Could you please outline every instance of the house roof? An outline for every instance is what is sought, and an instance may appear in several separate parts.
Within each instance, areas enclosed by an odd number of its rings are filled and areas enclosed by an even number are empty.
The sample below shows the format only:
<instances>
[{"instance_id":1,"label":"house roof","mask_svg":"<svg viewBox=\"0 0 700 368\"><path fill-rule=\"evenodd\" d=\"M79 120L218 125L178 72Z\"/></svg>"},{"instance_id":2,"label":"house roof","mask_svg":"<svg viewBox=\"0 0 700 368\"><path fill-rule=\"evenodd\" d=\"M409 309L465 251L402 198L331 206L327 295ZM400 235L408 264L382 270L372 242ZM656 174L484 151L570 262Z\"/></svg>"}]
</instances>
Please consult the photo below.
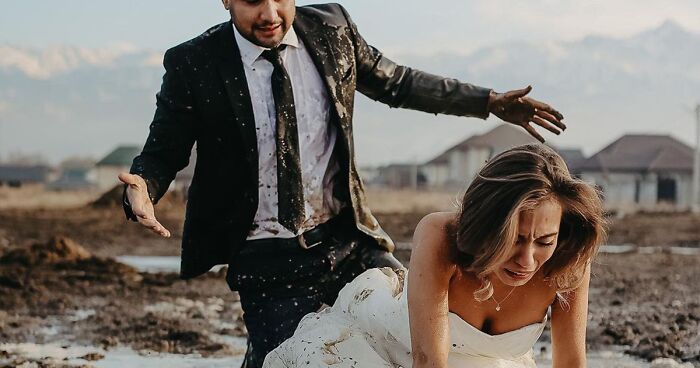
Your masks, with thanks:
<instances>
[{"instance_id":1,"label":"house roof","mask_svg":"<svg viewBox=\"0 0 700 368\"><path fill-rule=\"evenodd\" d=\"M578 169L582 171L641 171L645 172L658 171L692 171L694 151L691 147L667 135L630 134L621 137L582 163Z\"/></svg>"},{"instance_id":2,"label":"house roof","mask_svg":"<svg viewBox=\"0 0 700 368\"><path fill-rule=\"evenodd\" d=\"M70 170L88 170L92 169L95 165L95 160L88 158L71 158L67 159L60 163L60 169L65 170L63 171Z\"/></svg>"},{"instance_id":3,"label":"house roof","mask_svg":"<svg viewBox=\"0 0 700 368\"><path fill-rule=\"evenodd\" d=\"M481 135L476 135L469 138L454 147L460 150L465 150L472 147L495 148L495 151L502 151L517 146L530 143L538 143L538 141L521 128L517 128L511 125L506 124L502 124Z\"/></svg>"},{"instance_id":4,"label":"house roof","mask_svg":"<svg viewBox=\"0 0 700 368\"><path fill-rule=\"evenodd\" d=\"M25 166L23 165L0 165L0 181L9 181L32 182L45 182L51 170L48 166L42 165Z\"/></svg>"},{"instance_id":5,"label":"house roof","mask_svg":"<svg viewBox=\"0 0 700 368\"><path fill-rule=\"evenodd\" d=\"M106 156L96 163L96 166L131 166L133 159L141 152L141 148L139 146L123 145L124 146L119 146L108 154Z\"/></svg>"},{"instance_id":6,"label":"house roof","mask_svg":"<svg viewBox=\"0 0 700 368\"><path fill-rule=\"evenodd\" d=\"M449 154L454 151L465 151L471 148L490 148L494 154L499 153L513 147L530 143L538 143L538 141L522 129L508 124L502 124L485 133L478 135L474 135L455 145L448 149L444 152L426 163L427 164L442 164L447 163Z\"/></svg>"},{"instance_id":7,"label":"house roof","mask_svg":"<svg viewBox=\"0 0 700 368\"><path fill-rule=\"evenodd\" d=\"M559 155L563 158L571 172L577 172L582 164L586 161L586 159L581 149L555 149Z\"/></svg>"}]
</instances>

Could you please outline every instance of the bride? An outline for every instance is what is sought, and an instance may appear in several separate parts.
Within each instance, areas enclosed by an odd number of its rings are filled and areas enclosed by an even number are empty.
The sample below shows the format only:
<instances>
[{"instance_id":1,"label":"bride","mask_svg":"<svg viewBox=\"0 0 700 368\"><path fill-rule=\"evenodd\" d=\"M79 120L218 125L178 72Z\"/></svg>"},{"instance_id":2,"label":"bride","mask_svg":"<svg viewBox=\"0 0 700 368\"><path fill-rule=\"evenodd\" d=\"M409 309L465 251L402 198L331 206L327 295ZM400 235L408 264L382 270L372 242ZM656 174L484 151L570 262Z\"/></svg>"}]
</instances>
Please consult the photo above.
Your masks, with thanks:
<instances>
[{"instance_id":1,"label":"bride","mask_svg":"<svg viewBox=\"0 0 700 368\"><path fill-rule=\"evenodd\" d=\"M540 336L550 315L554 367L586 367L585 341L590 263L605 234L601 200L593 186L571 176L562 158L545 145L524 145L501 153L487 163L466 191L458 213L431 213L419 223L415 231L410 270L371 269L359 276L342 290L333 306L304 317L293 336L266 356L264 368L289 367L459 367L536 367L531 348Z\"/></svg>"}]
</instances>

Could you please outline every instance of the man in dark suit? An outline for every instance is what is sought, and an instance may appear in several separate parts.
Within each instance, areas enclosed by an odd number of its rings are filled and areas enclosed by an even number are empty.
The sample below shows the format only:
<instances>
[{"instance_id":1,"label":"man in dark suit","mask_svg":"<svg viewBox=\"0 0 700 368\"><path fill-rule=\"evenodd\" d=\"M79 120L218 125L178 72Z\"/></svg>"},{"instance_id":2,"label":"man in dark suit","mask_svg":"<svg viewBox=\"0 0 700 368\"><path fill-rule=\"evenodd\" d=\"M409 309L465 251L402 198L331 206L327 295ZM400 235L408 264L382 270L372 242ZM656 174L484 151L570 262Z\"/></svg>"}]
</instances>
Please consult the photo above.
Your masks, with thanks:
<instances>
[{"instance_id":1,"label":"man in dark suit","mask_svg":"<svg viewBox=\"0 0 700 368\"><path fill-rule=\"evenodd\" d=\"M164 58L165 71L149 136L140 155L135 158L130 173L119 175L125 184L124 207L127 217L166 237L171 234L154 217L153 205L164 195L176 173L187 165L193 144L197 142L197 163L189 192L182 244L181 278L187 279L201 275L217 264L229 264L227 282L240 296L250 340L244 366L259 367L267 353L292 334L300 318L324 304L332 304L341 287L367 268L383 266L400 267L391 254L395 246L367 208L363 189L354 158L352 124L355 90L386 105L437 113L485 118L491 113L508 122L521 126L540 140L544 139L528 124L535 123L557 134L564 129L561 114L545 104L526 97L531 88L501 93L397 65L365 42L344 8L336 4L295 7L294 0L223 0L224 7L230 11L231 21L213 27L201 35L167 51Z\"/></svg>"}]
</instances>

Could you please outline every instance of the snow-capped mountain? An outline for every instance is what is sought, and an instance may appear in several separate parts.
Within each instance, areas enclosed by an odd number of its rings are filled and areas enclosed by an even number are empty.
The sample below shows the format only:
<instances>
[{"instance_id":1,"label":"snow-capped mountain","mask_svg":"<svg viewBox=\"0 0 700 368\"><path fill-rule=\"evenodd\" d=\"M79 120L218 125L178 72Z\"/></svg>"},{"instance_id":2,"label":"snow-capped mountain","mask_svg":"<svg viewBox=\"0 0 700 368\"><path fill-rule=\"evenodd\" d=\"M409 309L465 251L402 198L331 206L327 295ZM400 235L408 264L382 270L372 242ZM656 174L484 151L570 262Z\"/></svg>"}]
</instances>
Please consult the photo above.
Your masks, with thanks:
<instances>
[{"instance_id":1,"label":"snow-capped mountain","mask_svg":"<svg viewBox=\"0 0 700 368\"><path fill-rule=\"evenodd\" d=\"M578 146L591 153L626 132L660 132L672 134L691 144L694 136L693 115L687 110L700 100L700 35L688 32L671 20L659 27L622 39L592 35L575 42L553 42L542 44L511 42L481 49L469 54L443 53L427 56L404 54L387 56L401 63L501 91L533 85L533 97L549 102L564 113L570 127L564 135L552 138L552 142L561 146ZM11 151L41 151L54 160L73 154L101 155L120 143L140 143L144 141L154 106L154 95L160 86L162 53L120 45L98 49L58 46L40 50L0 44L0 158ZM451 117L438 117L416 112L394 110L361 97L356 107L356 141L360 163L367 164L427 159L468 135L491 128L493 124Z\"/></svg>"}]
</instances>

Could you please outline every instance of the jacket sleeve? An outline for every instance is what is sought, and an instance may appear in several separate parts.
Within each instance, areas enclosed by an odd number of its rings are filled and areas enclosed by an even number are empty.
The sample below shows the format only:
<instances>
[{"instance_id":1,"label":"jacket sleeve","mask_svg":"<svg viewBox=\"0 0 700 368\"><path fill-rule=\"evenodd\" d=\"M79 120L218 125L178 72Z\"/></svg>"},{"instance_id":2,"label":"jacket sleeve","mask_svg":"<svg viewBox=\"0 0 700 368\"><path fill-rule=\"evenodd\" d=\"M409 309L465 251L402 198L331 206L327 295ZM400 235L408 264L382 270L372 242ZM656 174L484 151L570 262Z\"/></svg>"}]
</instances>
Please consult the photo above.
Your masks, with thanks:
<instances>
[{"instance_id":1,"label":"jacket sleeve","mask_svg":"<svg viewBox=\"0 0 700 368\"><path fill-rule=\"evenodd\" d=\"M432 113L478 117L484 119L488 117L488 102L491 89L475 86L467 83L463 83L455 79L442 77L400 65L387 58L378 50L366 42L358 32L356 26L345 9L340 6L348 24L354 44L357 73L357 90L370 98L396 108L407 108Z\"/></svg>"},{"instance_id":2,"label":"jacket sleeve","mask_svg":"<svg viewBox=\"0 0 700 368\"><path fill-rule=\"evenodd\" d=\"M150 131L142 151L133 161L130 172L143 177L147 185L150 199L155 204L166 192L176 173L188 165L190 153L195 140L194 124L197 118L195 111L192 91L185 77L181 65L187 61L186 55L180 55L172 49L165 53L163 63L165 70L160 91L156 96L156 110L153 121L150 125ZM124 194L123 206L128 219L136 220Z\"/></svg>"}]
</instances>

